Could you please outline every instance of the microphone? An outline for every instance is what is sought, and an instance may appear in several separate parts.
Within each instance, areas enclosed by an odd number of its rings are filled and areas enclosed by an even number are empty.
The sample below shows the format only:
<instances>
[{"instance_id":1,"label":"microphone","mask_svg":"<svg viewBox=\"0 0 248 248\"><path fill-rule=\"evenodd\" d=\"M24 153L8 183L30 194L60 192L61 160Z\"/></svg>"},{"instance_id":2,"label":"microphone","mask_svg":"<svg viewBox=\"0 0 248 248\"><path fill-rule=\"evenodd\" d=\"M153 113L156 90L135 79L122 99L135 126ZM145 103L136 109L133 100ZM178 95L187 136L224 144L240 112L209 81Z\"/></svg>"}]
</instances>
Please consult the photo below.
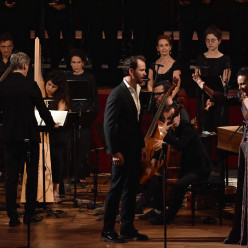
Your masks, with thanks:
<instances>
[{"instance_id":1,"label":"microphone","mask_svg":"<svg viewBox=\"0 0 248 248\"><path fill-rule=\"evenodd\" d=\"M154 66L163 67L164 67L164 65L155 63L153 63Z\"/></svg>"}]
</instances>

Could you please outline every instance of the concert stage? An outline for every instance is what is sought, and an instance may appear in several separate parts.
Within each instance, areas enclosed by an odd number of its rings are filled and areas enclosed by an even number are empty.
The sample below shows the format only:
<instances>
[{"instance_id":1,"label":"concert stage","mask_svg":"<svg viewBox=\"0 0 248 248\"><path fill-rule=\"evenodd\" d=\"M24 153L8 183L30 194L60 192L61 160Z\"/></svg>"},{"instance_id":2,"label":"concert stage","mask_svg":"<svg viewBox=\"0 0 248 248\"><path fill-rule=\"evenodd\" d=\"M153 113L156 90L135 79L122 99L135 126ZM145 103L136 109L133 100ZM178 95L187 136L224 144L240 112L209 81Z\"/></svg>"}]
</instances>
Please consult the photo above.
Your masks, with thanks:
<instances>
[{"instance_id":1,"label":"concert stage","mask_svg":"<svg viewBox=\"0 0 248 248\"><path fill-rule=\"evenodd\" d=\"M135 221L135 226L140 232L149 235L149 241L132 241L122 244L114 244L100 241L100 236L103 223L101 219L102 210L95 211L87 209L87 205L84 205L82 209L75 208L71 202L60 204L53 204L48 206L55 210L61 210L65 211L56 218L43 214L44 218L42 222L31 225L31 246L39 248L126 248L139 248L164 248L164 243L163 226L159 225L155 226L144 220L139 220L137 215ZM222 244L223 239L227 236L231 228L231 221L230 216L224 213L223 226L219 225L216 209L205 209L196 211L196 226L191 226L191 211L187 207L183 207L173 223L167 226L167 247L170 248L215 248L219 247L232 248L236 246ZM5 211L0 211L0 247L11 248L23 247L26 245L27 231L27 225L22 223L22 216L20 217L21 225L10 228L8 225L8 219ZM106 177L100 177L99 180L97 203L103 203L109 186L109 182ZM83 189L78 190L80 197L93 200L93 195L89 189L93 189L92 178L87 179L89 184ZM213 217L212 221L217 223L202 224L202 221L208 216ZM3 189L0 189L0 203L4 200L4 194ZM67 199L73 196L73 188L67 195ZM116 230L119 231L119 223L116 221ZM20 210L23 211L23 204ZM19 184L19 194L21 188ZM81 208L81 203L78 204Z\"/></svg>"}]
</instances>

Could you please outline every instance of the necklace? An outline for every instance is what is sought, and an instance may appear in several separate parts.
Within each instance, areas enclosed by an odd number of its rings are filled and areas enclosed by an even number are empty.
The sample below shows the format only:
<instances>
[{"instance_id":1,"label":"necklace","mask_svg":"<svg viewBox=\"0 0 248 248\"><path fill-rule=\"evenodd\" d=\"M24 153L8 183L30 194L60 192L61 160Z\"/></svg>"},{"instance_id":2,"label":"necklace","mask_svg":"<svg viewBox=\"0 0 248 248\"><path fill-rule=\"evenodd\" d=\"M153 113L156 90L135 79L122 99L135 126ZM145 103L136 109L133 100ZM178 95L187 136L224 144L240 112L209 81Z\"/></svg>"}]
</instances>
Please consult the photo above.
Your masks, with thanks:
<instances>
[{"instance_id":1,"label":"necklace","mask_svg":"<svg viewBox=\"0 0 248 248\"><path fill-rule=\"evenodd\" d=\"M170 58L169 58L165 60L159 59L159 61L158 62L162 64L165 64L169 62Z\"/></svg>"}]
</instances>

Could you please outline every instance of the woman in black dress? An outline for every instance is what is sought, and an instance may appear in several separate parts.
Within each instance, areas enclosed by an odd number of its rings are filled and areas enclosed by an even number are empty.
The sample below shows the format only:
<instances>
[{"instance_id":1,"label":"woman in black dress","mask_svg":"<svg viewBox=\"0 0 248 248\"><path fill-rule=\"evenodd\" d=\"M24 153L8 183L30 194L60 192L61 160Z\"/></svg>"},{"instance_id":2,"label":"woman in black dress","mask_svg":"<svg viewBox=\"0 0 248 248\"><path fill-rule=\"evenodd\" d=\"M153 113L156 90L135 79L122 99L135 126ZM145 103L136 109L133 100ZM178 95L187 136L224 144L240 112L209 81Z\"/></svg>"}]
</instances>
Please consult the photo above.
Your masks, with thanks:
<instances>
[{"instance_id":1,"label":"woman in black dress","mask_svg":"<svg viewBox=\"0 0 248 248\"><path fill-rule=\"evenodd\" d=\"M49 134L50 145L51 163L52 169L53 185L54 201L56 202L58 198L59 190L59 184L63 182L63 174L65 165L66 157L66 151L68 142L70 135L67 131L60 129L53 131ZM48 73L45 82L45 87L46 97L53 101L48 101L48 109L53 110L65 111L69 109L69 97L67 84L66 79L63 73L59 71L55 70Z\"/></svg>"},{"instance_id":2,"label":"woman in black dress","mask_svg":"<svg viewBox=\"0 0 248 248\"><path fill-rule=\"evenodd\" d=\"M94 75L84 69L84 65L86 56L82 50L78 49L72 49L69 54L69 60L72 71L67 76L67 80L71 80L82 81L82 83L87 83L89 91L88 94L88 99L81 101L72 101L70 105L71 111L76 112L81 112L82 118L85 116L90 116L90 120L87 125L80 128L80 133L77 139L78 144L77 148L76 157L76 162L78 170L78 175L80 178L84 178L89 175L89 154L90 144L91 124L97 115L99 111L99 104L97 87L96 82Z\"/></svg>"},{"instance_id":3,"label":"woman in black dress","mask_svg":"<svg viewBox=\"0 0 248 248\"><path fill-rule=\"evenodd\" d=\"M160 35L157 40L157 50L160 57L156 60L156 62L151 65L149 69L148 76L149 80L147 85L148 91L153 91L153 86L155 82L155 81L168 80L172 82L174 76L178 79L178 83L177 87L173 91L172 95L173 99L178 92L180 88L180 82L181 84L180 76L181 72L178 64L170 55L172 47L171 41L169 37L165 35ZM158 65L162 65L158 67Z\"/></svg>"},{"instance_id":4,"label":"woman in black dress","mask_svg":"<svg viewBox=\"0 0 248 248\"><path fill-rule=\"evenodd\" d=\"M230 60L228 56L223 54L219 50L219 46L221 42L222 33L221 30L214 26L210 26L205 32L205 38L206 46L208 50L203 54L199 55L196 60L196 66L195 73L200 75L206 84L208 86L214 90L218 91L222 93L226 93L227 89L227 85L231 75L230 66ZM227 106L223 105L214 105L214 103L210 101L208 95L199 91L198 96L198 113L199 125L202 131L206 130L209 131L216 131L216 126L223 126L228 125L228 110ZM203 111L206 104L208 107L208 111Z\"/></svg>"}]
</instances>

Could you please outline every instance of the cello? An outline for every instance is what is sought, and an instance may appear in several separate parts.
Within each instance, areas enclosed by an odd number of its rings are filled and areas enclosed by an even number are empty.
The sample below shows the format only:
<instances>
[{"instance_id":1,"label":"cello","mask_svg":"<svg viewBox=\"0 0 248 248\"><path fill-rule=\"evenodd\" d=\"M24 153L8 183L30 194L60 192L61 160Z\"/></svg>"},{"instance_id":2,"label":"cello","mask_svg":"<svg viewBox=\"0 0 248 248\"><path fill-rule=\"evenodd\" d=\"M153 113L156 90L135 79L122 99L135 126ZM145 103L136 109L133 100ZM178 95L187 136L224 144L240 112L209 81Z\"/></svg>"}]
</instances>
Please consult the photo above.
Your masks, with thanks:
<instances>
[{"instance_id":1,"label":"cello","mask_svg":"<svg viewBox=\"0 0 248 248\"><path fill-rule=\"evenodd\" d=\"M154 175L150 174L153 173L153 168L151 164L151 160L155 152L154 148L153 147L157 139L158 140L163 140L164 136L161 132L164 123L159 120L159 119L162 114L167 101L167 98L175 88L177 86L178 80L177 78L173 78L173 82L172 85L165 94L159 106L155 116L151 124L145 137L145 143L146 157L142 162L143 172L140 180L140 184L144 184L148 179Z\"/></svg>"}]
</instances>

